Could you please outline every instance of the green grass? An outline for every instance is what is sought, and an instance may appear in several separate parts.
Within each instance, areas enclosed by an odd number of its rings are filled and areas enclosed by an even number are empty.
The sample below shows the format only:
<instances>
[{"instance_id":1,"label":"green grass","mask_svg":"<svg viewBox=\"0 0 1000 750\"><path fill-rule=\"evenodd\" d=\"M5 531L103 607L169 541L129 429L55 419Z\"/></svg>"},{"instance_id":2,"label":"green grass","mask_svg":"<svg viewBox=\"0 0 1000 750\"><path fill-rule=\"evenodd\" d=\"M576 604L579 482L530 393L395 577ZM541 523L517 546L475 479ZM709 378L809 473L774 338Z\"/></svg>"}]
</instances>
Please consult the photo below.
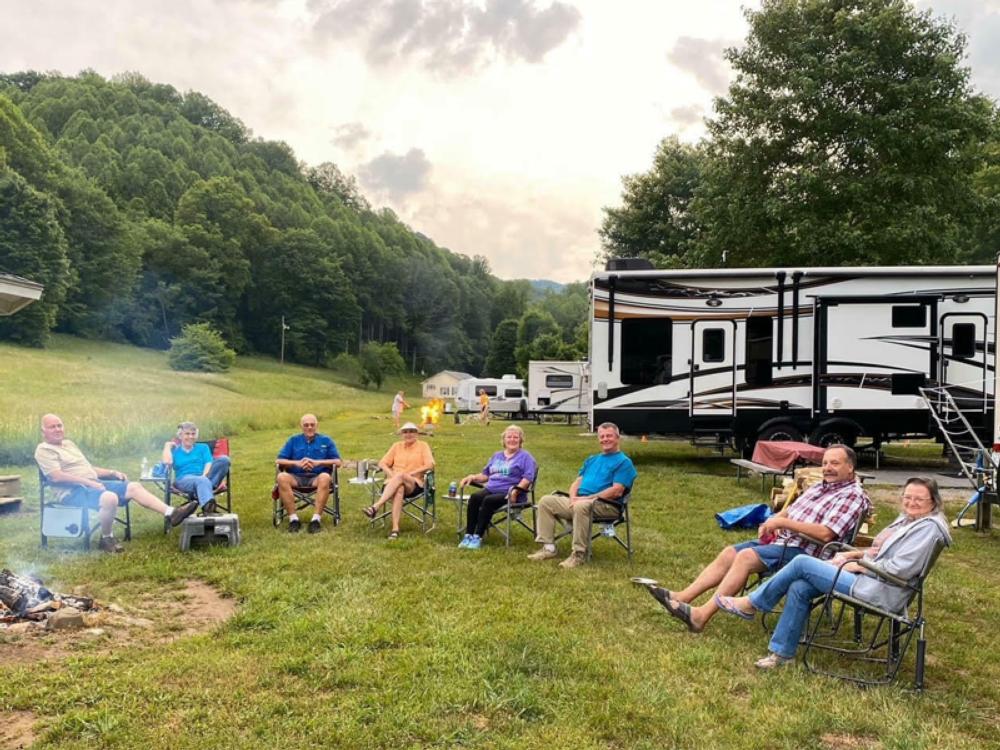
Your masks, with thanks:
<instances>
[{"instance_id":1,"label":"green grass","mask_svg":"<svg viewBox=\"0 0 1000 750\"><path fill-rule=\"evenodd\" d=\"M137 644L111 655L88 650L42 665L0 665L0 709L33 710L43 723L37 747L208 748L278 747L661 748L793 748L808 747L967 748L998 746L1000 668L995 660L1000 584L998 534L963 531L929 582L928 689L920 696L896 687L865 691L792 668L778 674L756 674L751 663L767 649L761 626L718 617L704 636L689 636L627 578L649 574L676 587L697 572L721 547L742 537L719 530L711 516L716 510L759 499L755 482L737 484L725 460L697 454L684 443L627 441L641 476L634 497L635 560L599 541L592 565L570 572L524 559L536 546L522 532L508 550L492 539L479 554L455 550L454 507L440 503L438 528L426 536L405 520L401 540L391 544L360 515L368 496L355 486L343 489L344 525L317 536L290 536L271 527L270 489L274 454L303 410L315 411L347 458L378 458L392 440L389 386L379 394L355 390L318 371L242 359L229 376L171 374L158 354L59 337L45 353L0 346L0 440L34 445L38 414L56 410L82 447L107 463L134 472L143 453L184 417L233 433L235 505L243 525L243 546L179 553L176 535L162 536L159 519L137 508L136 536L125 555L114 558L67 548L38 549L36 513L0 518L0 563L38 572L60 589L83 585L102 599L123 601L197 577L239 598L238 615L211 634L183 638L165 646ZM577 427L527 424L528 447L541 462L543 491L566 486L596 441ZM444 423L431 441L439 467L439 486L479 467L498 444L501 427ZM21 465L30 511L35 509L34 469Z\"/></svg>"}]
</instances>

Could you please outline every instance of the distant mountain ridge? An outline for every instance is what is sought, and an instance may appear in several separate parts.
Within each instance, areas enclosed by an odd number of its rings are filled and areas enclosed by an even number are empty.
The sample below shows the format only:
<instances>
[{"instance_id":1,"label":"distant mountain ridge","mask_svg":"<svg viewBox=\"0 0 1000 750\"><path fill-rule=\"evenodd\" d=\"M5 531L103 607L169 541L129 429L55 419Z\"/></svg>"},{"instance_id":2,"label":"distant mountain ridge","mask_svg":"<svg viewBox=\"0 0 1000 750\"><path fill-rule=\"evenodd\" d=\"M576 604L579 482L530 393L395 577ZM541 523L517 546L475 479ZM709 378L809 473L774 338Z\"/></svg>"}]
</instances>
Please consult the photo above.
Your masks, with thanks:
<instances>
[{"instance_id":1,"label":"distant mountain ridge","mask_svg":"<svg viewBox=\"0 0 1000 750\"><path fill-rule=\"evenodd\" d=\"M535 292L541 294L547 291L552 291L555 293L560 293L565 289L566 284L544 279L531 279L533 280L528 280Z\"/></svg>"}]
</instances>

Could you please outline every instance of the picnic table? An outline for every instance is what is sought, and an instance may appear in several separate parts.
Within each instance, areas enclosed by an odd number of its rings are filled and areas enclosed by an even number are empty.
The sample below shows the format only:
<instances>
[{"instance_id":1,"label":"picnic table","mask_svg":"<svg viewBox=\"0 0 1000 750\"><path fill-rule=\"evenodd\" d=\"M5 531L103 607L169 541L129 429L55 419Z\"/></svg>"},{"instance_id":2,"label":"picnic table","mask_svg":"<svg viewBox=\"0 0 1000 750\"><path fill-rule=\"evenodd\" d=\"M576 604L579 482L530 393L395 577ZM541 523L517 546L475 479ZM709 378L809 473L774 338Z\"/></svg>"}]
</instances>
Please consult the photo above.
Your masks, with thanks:
<instances>
[{"instance_id":1,"label":"picnic table","mask_svg":"<svg viewBox=\"0 0 1000 750\"><path fill-rule=\"evenodd\" d=\"M825 448L807 443L795 441L757 441L752 458L753 463L772 468L784 473L798 465L806 463L821 465Z\"/></svg>"}]
</instances>

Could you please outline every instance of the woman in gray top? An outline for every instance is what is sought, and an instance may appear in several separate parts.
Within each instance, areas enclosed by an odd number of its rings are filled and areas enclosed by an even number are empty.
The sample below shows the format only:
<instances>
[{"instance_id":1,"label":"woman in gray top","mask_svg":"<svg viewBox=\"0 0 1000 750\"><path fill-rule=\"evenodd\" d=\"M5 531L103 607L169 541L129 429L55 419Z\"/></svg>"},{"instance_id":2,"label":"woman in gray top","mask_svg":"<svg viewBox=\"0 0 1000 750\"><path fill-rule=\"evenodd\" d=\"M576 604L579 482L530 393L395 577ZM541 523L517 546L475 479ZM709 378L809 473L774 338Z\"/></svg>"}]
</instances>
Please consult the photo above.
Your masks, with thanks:
<instances>
[{"instance_id":1,"label":"woman in gray top","mask_svg":"<svg viewBox=\"0 0 1000 750\"><path fill-rule=\"evenodd\" d=\"M835 590L892 612L903 612L913 592L877 577L853 560L863 557L888 573L912 584L920 575L938 543L948 546L951 541L947 520L942 512L942 500L936 481L925 476L907 479L901 498L901 514L876 536L870 549L838 553L828 563L807 555L800 555L747 597L716 596L716 602L723 611L750 621L757 611L771 612L784 596L786 602L769 644L769 654L756 662L756 666L763 669L773 668L793 661L802 631L808 619L813 597Z\"/></svg>"}]
</instances>

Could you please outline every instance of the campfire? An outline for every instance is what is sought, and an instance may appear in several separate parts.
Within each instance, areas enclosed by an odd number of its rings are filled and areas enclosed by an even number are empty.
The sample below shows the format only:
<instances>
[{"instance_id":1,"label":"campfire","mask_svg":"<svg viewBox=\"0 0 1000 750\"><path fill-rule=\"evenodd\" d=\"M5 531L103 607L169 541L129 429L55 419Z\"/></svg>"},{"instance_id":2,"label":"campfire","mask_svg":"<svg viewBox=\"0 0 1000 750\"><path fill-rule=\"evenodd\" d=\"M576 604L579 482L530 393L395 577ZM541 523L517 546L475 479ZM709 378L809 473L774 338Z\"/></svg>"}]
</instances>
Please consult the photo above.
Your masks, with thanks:
<instances>
[{"instance_id":1,"label":"campfire","mask_svg":"<svg viewBox=\"0 0 1000 750\"><path fill-rule=\"evenodd\" d=\"M438 424L444 411L444 400L439 398L430 400L426 405L420 407L421 417L421 428L426 431L433 431L434 426Z\"/></svg>"},{"instance_id":2,"label":"campfire","mask_svg":"<svg viewBox=\"0 0 1000 750\"><path fill-rule=\"evenodd\" d=\"M5 569L0 572L0 632L14 624L22 622L46 622L51 627L55 626L54 619L65 620L78 619L81 612L97 610L95 603L91 598L56 593L47 589L39 579L28 576L19 575Z\"/></svg>"}]
</instances>

